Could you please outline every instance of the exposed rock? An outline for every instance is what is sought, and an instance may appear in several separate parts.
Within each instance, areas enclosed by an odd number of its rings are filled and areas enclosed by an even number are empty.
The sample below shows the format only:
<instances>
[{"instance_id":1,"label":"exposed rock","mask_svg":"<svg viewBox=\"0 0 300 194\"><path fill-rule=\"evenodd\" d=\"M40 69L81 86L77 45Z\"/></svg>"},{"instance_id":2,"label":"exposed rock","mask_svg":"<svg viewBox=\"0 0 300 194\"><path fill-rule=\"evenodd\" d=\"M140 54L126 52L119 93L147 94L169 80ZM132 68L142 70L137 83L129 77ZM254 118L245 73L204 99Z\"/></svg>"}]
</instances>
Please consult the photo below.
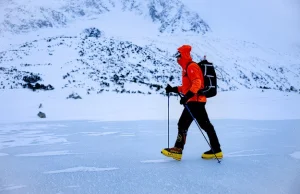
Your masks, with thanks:
<instances>
[{"instance_id":1,"label":"exposed rock","mask_svg":"<svg viewBox=\"0 0 300 194\"><path fill-rule=\"evenodd\" d=\"M27 83L34 83L41 80L41 78L37 75L32 74L28 76L24 76L23 78L23 82L24 81Z\"/></svg>"},{"instance_id":2,"label":"exposed rock","mask_svg":"<svg viewBox=\"0 0 300 194\"><path fill-rule=\"evenodd\" d=\"M40 112L36 115L38 115L38 117L42 118L46 118L46 114L42 112Z\"/></svg>"},{"instance_id":3,"label":"exposed rock","mask_svg":"<svg viewBox=\"0 0 300 194\"><path fill-rule=\"evenodd\" d=\"M76 99L82 99L81 96L80 97L77 93L74 93L70 94L67 98L67 99L71 98Z\"/></svg>"},{"instance_id":4,"label":"exposed rock","mask_svg":"<svg viewBox=\"0 0 300 194\"><path fill-rule=\"evenodd\" d=\"M103 33L98 29L93 27L94 28L89 28L84 30L83 34L85 38L90 37L100 38L101 37Z\"/></svg>"},{"instance_id":5,"label":"exposed rock","mask_svg":"<svg viewBox=\"0 0 300 194\"><path fill-rule=\"evenodd\" d=\"M23 88L28 88L34 90L32 91L39 90L54 90L54 87L51 85L50 84L46 86L43 84L35 83L37 84L33 85L30 83L26 83L28 84L23 84Z\"/></svg>"}]
</instances>

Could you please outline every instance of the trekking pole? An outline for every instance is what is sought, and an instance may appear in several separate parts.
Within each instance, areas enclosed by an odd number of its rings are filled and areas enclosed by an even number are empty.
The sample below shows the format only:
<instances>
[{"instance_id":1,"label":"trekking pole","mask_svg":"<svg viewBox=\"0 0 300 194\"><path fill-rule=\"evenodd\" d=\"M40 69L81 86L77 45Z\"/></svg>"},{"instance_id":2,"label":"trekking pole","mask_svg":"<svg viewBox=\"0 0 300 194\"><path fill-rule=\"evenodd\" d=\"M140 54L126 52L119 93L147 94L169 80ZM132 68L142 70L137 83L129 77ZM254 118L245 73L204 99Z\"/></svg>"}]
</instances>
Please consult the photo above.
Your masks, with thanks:
<instances>
[{"instance_id":1,"label":"trekking pole","mask_svg":"<svg viewBox=\"0 0 300 194\"><path fill-rule=\"evenodd\" d=\"M168 149L169 147L169 103L170 95L168 92Z\"/></svg>"},{"instance_id":2,"label":"trekking pole","mask_svg":"<svg viewBox=\"0 0 300 194\"><path fill-rule=\"evenodd\" d=\"M208 144L215 156L215 157L218 161L218 163L222 163L221 162L217 157L214 151L206 137L202 131L200 126L198 122L197 121L188 107L188 106L187 104L183 104L184 106L188 111L197 125L200 131ZM180 93L179 94L179 95L182 99L184 96Z\"/></svg>"}]
</instances>

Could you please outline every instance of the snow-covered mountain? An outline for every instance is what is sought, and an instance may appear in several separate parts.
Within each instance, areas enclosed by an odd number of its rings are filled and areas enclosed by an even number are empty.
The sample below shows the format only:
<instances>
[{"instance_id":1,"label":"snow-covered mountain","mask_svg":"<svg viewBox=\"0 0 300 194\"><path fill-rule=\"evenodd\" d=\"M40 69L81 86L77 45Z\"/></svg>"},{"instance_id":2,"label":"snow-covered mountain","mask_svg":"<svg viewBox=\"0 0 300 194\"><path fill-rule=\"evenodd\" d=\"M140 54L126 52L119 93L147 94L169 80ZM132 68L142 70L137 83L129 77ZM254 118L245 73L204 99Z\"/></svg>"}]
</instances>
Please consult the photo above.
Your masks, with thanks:
<instances>
[{"instance_id":1,"label":"snow-covered mountain","mask_svg":"<svg viewBox=\"0 0 300 194\"><path fill-rule=\"evenodd\" d=\"M162 33L190 32L201 33L203 34L210 30L208 25L202 20L198 14L194 12L190 12L187 8L181 1L177 0L103 0L98 1L94 0L78 0L74 1L70 0L57 0L49 2L47 1L31 0L27 3L16 1L7 1L2 3L2 8L0 8L0 34L7 32L14 33L18 33L29 32L33 30L37 30L43 28L53 28L66 26L75 21L80 20L93 19L101 17L107 13L114 11L115 16L123 12L132 12L138 17L143 17L157 24L157 30ZM126 18L122 18L125 23L131 23L131 21ZM112 22L110 25L114 25Z\"/></svg>"},{"instance_id":2,"label":"snow-covered mountain","mask_svg":"<svg viewBox=\"0 0 300 194\"><path fill-rule=\"evenodd\" d=\"M103 91L131 92L132 91L142 93L137 85L146 86L151 94L151 90L156 91L160 91L162 83L165 83L171 79L168 75L175 74L179 80L179 67L174 73L175 66L174 61L164 53L160 54L161 58L156 56L161 52L159 48L141 47L131 42L102 37L100 31L96 29L86 29L87 36L76 37L69 37L65 36L57 37L49 37L49 38L26 43L13 50L6 51L1 53L1 64L6 64L9 68L2 68L3 78L6 77L1 83L3 88L7 85L13 88L22 88L24 76L36 75L40 77L42 82L53 85L56 88L64 88L68 87L77 88L82 88L99 93ZM40 60L42 56L43 60Z\"/></svg>"},{"instance_id":3,"label":"snow-covered mountain","mask_svg":"<svg viewBox=\"0 0 300 194\"><path fill-rule=\"evenodd\" d=\"M50 37L32 41L16 46L9 50L0 52L1 76L1 88L22 88L25 83L24 76L36 75L41 78L39 83L50 84L55 88L83 88L91 92L99 93L103 91L111 91L133 93L164 93L164 86L168 83L175 85L180 83L181 75L179 67L176 63L170 48L173 40L144 40L145 44L136 44L132 41L120 40L104 35L98 28L85 29L79 36L64 36ZM300 68L297 62L298 56L292 56L272 50L265 49L254 43L244 42L236 42L232 40L223 40L204 38L202 40L189 42L194 47L193 51L195 62L201 59L200 53L208 55L208 59L214 62L218 74L220 90L235 90L241 88L260 88L299 92ZM244 54L248 52L257 54L249 55Z\"/></svg>"},{"instance_id":4,"label":"snow-covered mountain","mask_svg":"<svg viewBox=\"0 0 300 194\"><path fill-rule=\"evenodd\" d=\"M132 0L114 1L95 1L89 0L67 1L58 0L51 3L36 1L28 1L28 4L21 4L15 1L2 2L1 11L2 17L0 17L2 40L5 46L0 50L0 89L32 88L36 84L51 85L51 90L71 88L75 91L83 88L87 94L113 91L119 93L164 94L164 88L167 83L174 85L180 84L181 71L173 56L176 48L183 44L190 44L193 48L192 53L195 61L199 61L203 55L207 55L209 61L213 62L217 70L219 91L237 90L245 88L250 89L254 88L269 89L300 93L300 49L290 53L281 52L265 47L253 42L211 36L209 27L200 17L197 13L190 11L181 1L165 1L159 0L137 1ZM154 35L150 36L146 31L151 31ZM15 44L14 39L18 39L19 44ZM35 78L35 80L28 81L28 78Z\"/></svg>"}]
</instances>

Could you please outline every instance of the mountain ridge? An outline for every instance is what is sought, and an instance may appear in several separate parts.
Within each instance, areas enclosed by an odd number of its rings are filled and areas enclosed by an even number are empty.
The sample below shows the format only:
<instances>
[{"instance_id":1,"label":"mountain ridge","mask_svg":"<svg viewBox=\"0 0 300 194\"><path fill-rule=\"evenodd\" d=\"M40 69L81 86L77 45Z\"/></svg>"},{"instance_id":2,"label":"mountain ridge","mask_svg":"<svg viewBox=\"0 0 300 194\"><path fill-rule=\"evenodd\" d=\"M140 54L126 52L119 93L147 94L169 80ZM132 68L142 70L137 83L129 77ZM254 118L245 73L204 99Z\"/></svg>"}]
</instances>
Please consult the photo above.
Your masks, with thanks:
<instances>
[{"instance_id":1,"label":"mountain ridge","mask_svg":"<svg viewBox=\"0 0 300 194\"><path fill-rule=\"evenodd\" d=\"M171 50L177 50L168 45L177 44L171 40L160 39L144 40L145 44L138 44L128 40L111 37L97 28L86 28L77 36L58 36L45 38L22 44L10 50L0 52L1 82L0 87L15 89L24 87L24 76L36 75L41 77L39 84L51 85L56 89L73 88L75 92L78 89L84 89L88 93L115 92L120 93L165 94L164 88L167 83L174 85L180 84L181 76L181 71L174 58ZM200 42L194 41L201 36L190 37L190 42L193 47L192 54L195 61L199 61L204 53L208 55L208 59L214 63L217 73L219 91L228 91L248 88L273 89L283 91L299 92L300 70L297 57L293 58L288 54L278 53L272 50L266 50L255 43L216 39L202 38ZM248 52L257 53L257 56L242 56ZM292 64L288 66L284 65L285 60ZM272 59L274 55L279 55L280 57Z\"/></svg>"},{"instance_id":2,"label":"mountain ridge","mask_svg":"<svg viewBox=\"0 0 300 194\"><path fill-rule=\"evenodd\" d=\"M46 2L33 1L29 1L28 4L19 4L15 1L10 1L10 3L2 7L2 18L0 21L0 34L7 32L16 34L25 33L43 28L55 28L67 26L76 20L79 20L85 18L97 18L104 14L116 9L120 12L132 12L138 16L147 18L153 22L159 24L157 31L160 33L170 33L187 32L204 34L210 30L209 26L202 20L198 14L189 10L181 1L177 0L173 1L169 0L124 0L120 1L112 0L102 0L100 1L88 0L66 1L56 0L55 2L50 4Z\"/></svg>"}]
</instances>

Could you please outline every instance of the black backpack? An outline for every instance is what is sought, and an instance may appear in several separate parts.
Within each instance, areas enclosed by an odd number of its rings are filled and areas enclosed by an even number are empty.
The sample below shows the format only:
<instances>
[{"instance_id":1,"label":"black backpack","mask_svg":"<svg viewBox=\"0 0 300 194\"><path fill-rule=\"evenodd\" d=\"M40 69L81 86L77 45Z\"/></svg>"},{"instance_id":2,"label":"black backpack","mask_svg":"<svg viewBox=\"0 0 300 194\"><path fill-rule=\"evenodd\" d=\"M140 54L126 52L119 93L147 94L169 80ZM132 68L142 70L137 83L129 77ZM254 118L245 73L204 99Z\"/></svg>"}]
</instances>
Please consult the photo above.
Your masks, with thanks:
<instances>
[{"instance_id":1,"label":"black backpack","mask_svg":"<svg viewBox=\"0 0 300 194\"><path fill-rule=\"evenodd\" d=\"M198 63L194 62L201 68L203 74L204 80L204 88L198 91L199 96L200 95L203 95L209 98L216 96L217 92L217 78L214 66L213 67L213 63L211 63L206 60L203 60ZM190 62L187 66L187 69L190 63L191 64Z\"/></svg>"}]
</instances>

